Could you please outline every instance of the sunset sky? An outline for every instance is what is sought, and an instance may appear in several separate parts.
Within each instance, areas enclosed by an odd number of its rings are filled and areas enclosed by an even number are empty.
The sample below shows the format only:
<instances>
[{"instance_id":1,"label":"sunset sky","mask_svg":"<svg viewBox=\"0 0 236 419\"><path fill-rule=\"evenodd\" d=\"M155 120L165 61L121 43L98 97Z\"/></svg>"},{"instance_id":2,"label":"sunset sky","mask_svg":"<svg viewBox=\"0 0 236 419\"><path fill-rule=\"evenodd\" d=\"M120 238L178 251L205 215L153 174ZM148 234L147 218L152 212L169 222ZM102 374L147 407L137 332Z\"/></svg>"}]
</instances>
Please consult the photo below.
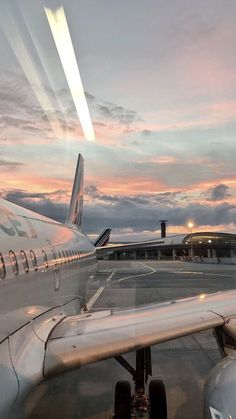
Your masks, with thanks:
<instances>
[{"instance_id":1,"label":"sunset sky","mask_svg":"<svg viewBox=\"0 0 236 419\"><path fill-rule=\"evenodd\" d=\"M65 220L78 153L82 153L85 160L85 187L83 228L86 233L97 235L105 226L113 229L113 240L139 240L153 238L160 236L159 219L168 219L168 234L188 232L186 225L188 219L194 220L194 230L236 232L236 24L236 0L151 0L147 2L143 0L69 0L63 1L1 0L0 29L0 189L2 197L60 221ZM73 99L51 31L44 7L54 11L63 5L96 137L94 142L85 139Z\"/></svg>"}]
</instances>

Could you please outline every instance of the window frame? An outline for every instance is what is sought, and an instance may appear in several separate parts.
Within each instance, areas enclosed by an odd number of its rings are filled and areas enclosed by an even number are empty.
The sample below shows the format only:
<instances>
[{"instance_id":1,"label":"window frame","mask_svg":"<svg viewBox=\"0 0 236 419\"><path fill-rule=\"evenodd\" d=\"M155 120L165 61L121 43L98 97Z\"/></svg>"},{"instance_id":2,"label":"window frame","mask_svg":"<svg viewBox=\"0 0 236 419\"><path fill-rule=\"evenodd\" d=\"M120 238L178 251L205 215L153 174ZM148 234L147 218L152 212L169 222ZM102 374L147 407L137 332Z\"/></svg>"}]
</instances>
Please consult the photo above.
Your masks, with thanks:
<instances>
[{"instance_id":1,"label":"window frame","mask_svg":"<svg viewBox=\"0 0 236 419\"><path fill-rule=\"evenodd\" d=\"M5 263L4 258L1 252L0 253L0 279L4 279L6 276L6 267Z\"/></svg>"},{"instance_id":2,"label":"window frame","mask_svg":"<svg viewBox=\"0 0 236 419\"><path fill-rule=\"evenodd\" d=\"M24 250L20 250L20 256L23 268L25 273L29 273L29 265L27 256L25 251Z\"/></svg>"},{"instance_id":3,"label":"window frame","mask_svg":"<svg viewBox=\"0 0 236 419\"><path fill-rule=\"evenodd\" d=\"M65 265L66 263L66 255L64 250L62 250L61 254L62 252L62 260Z\"/></svg>"},{"instance_id":4,"label":"window frame","mask_svg":"<svg viewBox=\"0 0 236 419\"><path fill-rule=\"evenodd\" d=\"M9 257L13 273L15 276L19 275L19 267L16 255L14 251L13 250L9 250ZM14 258L14 262L13 260Z\"/></svg>"},{"instance_id":5,"label":"window frame","mask_svg":"<svg viewBox=\"0 0 236 419\"><path fill-rule=\"evenodd\" d=\"M42 257L44 266L43 267L44 269L48 269L49 266L48 261L47 255L44 249L42 249Z\"/></svg>"},{"instance_id":6,"label":"window frame","mask_svg":"<svg viewBox=\"0 0 236 419\"><path fill-rule=\"evenodd\" d=\"M34 251L31 248L30 253L30 257L33 269L36 272L38 269L38 265L36 256Z\"/></svg>"}]
</instances>

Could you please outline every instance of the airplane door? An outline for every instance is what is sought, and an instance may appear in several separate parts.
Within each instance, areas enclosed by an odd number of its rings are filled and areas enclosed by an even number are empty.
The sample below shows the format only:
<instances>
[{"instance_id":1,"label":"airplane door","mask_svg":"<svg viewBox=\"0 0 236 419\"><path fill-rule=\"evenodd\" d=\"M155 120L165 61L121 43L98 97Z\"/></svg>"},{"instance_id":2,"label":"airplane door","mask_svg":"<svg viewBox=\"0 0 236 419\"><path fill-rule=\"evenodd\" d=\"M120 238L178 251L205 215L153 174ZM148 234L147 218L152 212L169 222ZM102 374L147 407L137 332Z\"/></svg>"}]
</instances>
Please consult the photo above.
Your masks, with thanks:
<instances>
[{"instance_id":1,"label":"airplane door","mask_svg":"<svg viewBox=\"0 0 236 419\"><path fill-rule=\"evenodd\" d=\"M48 242L52 255L52 256L54 260L53 269L54 287L55 291L59 290L60 286L60 271L58 261L56 255L55 247L54 246L51 241L48 240Z\"/></svg>"}]
</instances>

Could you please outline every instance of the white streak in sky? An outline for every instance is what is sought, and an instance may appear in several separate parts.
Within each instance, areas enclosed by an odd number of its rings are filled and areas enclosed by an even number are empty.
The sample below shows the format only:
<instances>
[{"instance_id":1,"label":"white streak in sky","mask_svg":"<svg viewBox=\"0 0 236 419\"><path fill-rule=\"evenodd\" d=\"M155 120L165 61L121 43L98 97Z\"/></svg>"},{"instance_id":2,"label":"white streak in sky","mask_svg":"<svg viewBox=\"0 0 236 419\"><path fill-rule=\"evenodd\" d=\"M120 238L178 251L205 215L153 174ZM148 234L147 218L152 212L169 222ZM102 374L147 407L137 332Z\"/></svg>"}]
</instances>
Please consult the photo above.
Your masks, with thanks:
<instances>
[{"instance_id":1,"label":"white streak in sky","mask_svg":"<svg viewBox=\"0 0 236 419\"><path fill-rule=\"evenodd\" d=\"M93 141L95 140L95 135L86 99L80 75L72 42L65 14L63 7L61 7L55 11L45 7L45 11L61 62L70 90L76 109L84 134L86 139Z\"/></svg>"}]
</instances>

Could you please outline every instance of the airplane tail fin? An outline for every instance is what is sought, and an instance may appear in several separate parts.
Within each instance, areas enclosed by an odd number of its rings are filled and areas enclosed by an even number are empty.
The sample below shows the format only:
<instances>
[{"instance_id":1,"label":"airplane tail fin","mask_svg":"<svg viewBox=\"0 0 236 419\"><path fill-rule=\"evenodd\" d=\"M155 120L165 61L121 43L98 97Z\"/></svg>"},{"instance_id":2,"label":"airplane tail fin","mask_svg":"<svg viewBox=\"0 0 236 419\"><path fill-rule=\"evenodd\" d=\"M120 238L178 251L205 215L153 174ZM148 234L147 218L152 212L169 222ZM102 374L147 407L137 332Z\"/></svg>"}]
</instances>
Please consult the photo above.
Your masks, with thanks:
<instances>
[{"instance_id":1,"label":"airplane tail fin","mask_svg":"<svg viewBox=\"0 0 236 419\"><path fill-rule=\"evenodd\" d=\"M99 236L95 241L94 243L94 247L104 247L108 242L110 238L111 229L110 228L106 228Z\"/></svg>"},{"instance_id":2,"label":"airplane tail fin","mask_svg":"<svg viewBox=\"0 0 236 419\"><path fill-rule=\"evenodd\" d=\"M75 175L70 204L66 220L66 224L69 225L75 225L79 227L80 229L81 225L83 208L83 194L84 172L84 160L81 154L79 154L78 157L77 165Z\"/></svg>"}]
</instances>

